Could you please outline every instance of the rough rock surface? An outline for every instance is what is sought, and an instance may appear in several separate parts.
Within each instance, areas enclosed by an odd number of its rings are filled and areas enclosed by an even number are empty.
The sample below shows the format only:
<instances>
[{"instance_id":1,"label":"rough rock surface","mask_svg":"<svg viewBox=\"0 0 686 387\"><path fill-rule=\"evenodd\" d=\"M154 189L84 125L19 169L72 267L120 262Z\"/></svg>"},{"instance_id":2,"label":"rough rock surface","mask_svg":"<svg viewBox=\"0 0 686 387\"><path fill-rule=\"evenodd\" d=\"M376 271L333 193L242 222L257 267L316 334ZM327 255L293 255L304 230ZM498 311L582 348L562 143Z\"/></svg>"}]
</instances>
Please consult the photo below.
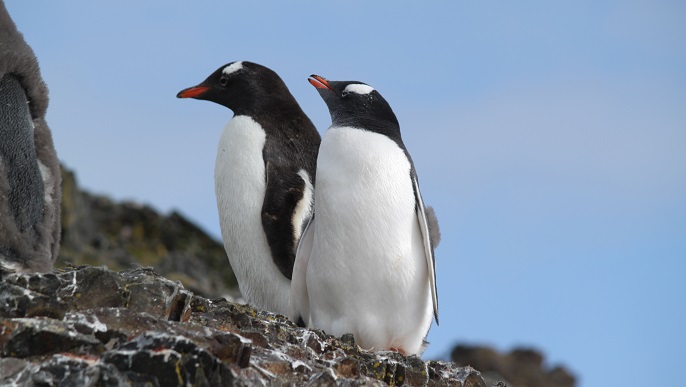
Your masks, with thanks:
<instances>
[{"instance_id":1,"label":"rough rock surface","mask_svg":"<svg viewBox=\"0 0 686 387\"><path fill-rule=\"evenodd\" d=\"M56 267L64 267L68 265L105 265L114 270L128 269L140 266L150 266L164 277L181 281L189 290L207 297L238 296L237 283L222 244L212 238L177 212L166 215L160 215L150 207L129 202L117 203L103 196L94 195L83 191L78 187L74 173L63 167L62 226L62 244Z\"/></svg>"},{"instance_id":2,"label":"rough rock surface","mask_svg":"<svg viewBox=\"0 0 686 387\"><path fill-rule=\"evenodd\" d=\"M357 347L351 335L336 338L317 331L299 328L282 316L255 310L248 306L231 303L223 299L207 299L193 294L176 281L165 279L149 269L131 269L117 273L101 267L84 266L54 274L12 274L0 286L0 385L11 384L21 385L160 386L189 385L203 386L302 385L413 385L479 387L487 386L478 371L470 367L458 367L453 363L434 361L425 362L415 356L407 357L391 352L370 353Z\"/></svg>"},{"instance_id":3,"label":"rough rock surface","mask_svg":"<svg viewBox=\"0 0 686 387\"><path fill-rule=\"evenodd\" d=\"M495 385L499 382L508 387L574 387L576 381L574 376L562 366L546 367L544 363L544 357L540 352L529 348L515 348L511 352L502 354L488 347L459 345L453 349L451 356L453 361L457 364L463 366L469 365L478 369L483 373L483 377L489 386Z\"/></svg>"},{"instance_id":4,"label":"rough rock surface","mask_svg":"<svg viewBox=\"0 0 686 387\"><path fill-rule=\"evenodd\" d=\"M273 379L264 379L266 371L287 369L291 365L279 355L266 356L261 348L277 351L285 345L271 345L274 332L266 334L258 329L271 329L266 322L289 324L282 318L218 300L212 301L192 295L189 291L207 297L238 295L235 279L222 245L177 213L162 216L152 208L133 203L117 203L107 198L82 191L77 185L74 173L63 169L62 245L56 267L69 268L55 276L19 276L0 286L0 318L35 318L28 320L0 320L9 327L20 327L26 336L31 332L41 332L38 341L54 340L55 348L81 347L82 336L54 335L62 326L53 320L82 329L93 326L85 335L97 338L106 348L99 351L96 344L83 344L90 348L83 357L73 350L52 350L44 355L36 354L21 358L0 354L0 380L11 374L11 380L28 380L25 375L17 379L17 372L35 372L34 384L54 384L60 379L68 385L77 380L94 380L93 385L119 383L107 380L126 380L143 385L154 379L131 370L122 372L114 363L122 364L122 352L109 354L105 363L102 354L146 331L163 331L170 335L189 337L188 324L198 323L205 327L234 332L252 341L250 361L255 361L257 354L270 360L243 371L243 375L257 375L253 381L269 380L271 384L280 384ZM433 378L458 372L454 365L436 362L426 363L415 357L407 358L399 371L387 362L370 363L372 357L346 355L349 359L341 359L339 353L327 341L339 343L320 332L308 333L306 338L289 332L290 341L306 340L305 349L288 349L298 353L329 350L338 354L316 361L314 368L306 359L290 368L301 374L298 384L317 374L318 384L326 384L338 375L367 375L371 380L355 379L354 384L372 384L381 379L397 384L418 384L415 369L423 369ZM487 347L457 346L452 355L457 364L474 366L481 371L488 387L504 382L509 387L539 386L570 387L574 385L574 377L562 367L544 368L541 356L526 356L528 350L516 350L509 354L501 354ZM181 358L202 358L201 366L206 370L216 367L199 352L183 352L179 342L165 341L165 348L173 346ZM144 270L135 270L142 265L151 266L166 278L180 281L186 288ZM129 269L121 273L91 267L73 270L73 265L105 265L114 270ZM170 321L184 321L182 332L165 325ZM145 344L143 338L131 345L147 348L161 338L148 338L152 344ZM138 280L136 276L156 278L153 288ZM221 384L210 373L203 371L210 385ZM449 379L431 379L433 384L455 384L456 379L448 383ZM351 347L352 337L343 337L343 344ZM385 357L394 361L399 355L388 353ZM97 323L108 321L106 331ZM20 352L15 343L6 348ZM325 364L335 364L330 374ZM203 335L196 332L194 343ZM147 329L146 324L163 328ZM276 336L284 339L279 327ZM0 326L0 341L5 336ZM234 320L230 325L225 320L229 318ZM143 361L137 357L132 364ZM50 322L41 322L46 316Z\"/></svg>"}]
</instances>

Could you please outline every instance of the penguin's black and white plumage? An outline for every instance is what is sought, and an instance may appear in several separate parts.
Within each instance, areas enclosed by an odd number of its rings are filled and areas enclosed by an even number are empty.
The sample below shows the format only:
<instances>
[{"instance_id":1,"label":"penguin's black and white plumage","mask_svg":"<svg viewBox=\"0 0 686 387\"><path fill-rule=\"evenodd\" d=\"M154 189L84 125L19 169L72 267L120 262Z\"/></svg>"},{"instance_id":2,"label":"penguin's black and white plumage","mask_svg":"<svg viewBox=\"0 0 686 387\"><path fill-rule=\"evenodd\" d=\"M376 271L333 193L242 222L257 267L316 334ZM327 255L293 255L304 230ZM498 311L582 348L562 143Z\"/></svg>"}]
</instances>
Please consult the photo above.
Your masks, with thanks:
<instances>
[{"instance_id":1,"label":"penguin's black and white plumage","mask_svg":"<svg viewBox=\"0 0 686 387\"><path fill-rule=\"evenodd\" d=\"M280 77L267 67L246 61L238 61L223 65L199 85L182 90L176 97L209 100L231 109L235 114L221 133L215 167L215 188L224 245L243 298L254 307L288 315L290 302L290 283L297 244L313 210L315 169L317 154L321 138L315 127L300 107Z\"/></svg>"},{"instance_id":2,"label":"penguin's black and white plumage","mask_svg":"<svg viewBox=\"0 0 686 387\"><path fill-rule=\"evenodd\" d=\"M58 255L61 226L60 220L61 178L59 162L53 144L50 130L44 119L48 103L48 90L41 77L37 59L10 17L1 0L0 3L0 90L0 278L11 272L50 272Z\"/></svg>"},{"instance_id":3,"label":"penguin's black and white plumage","mask_svg":"<svg viewBox=\"0 0 686 387\"><path fill-rule=\"evenodd\" d=\"M323 137L317 161L317 183L315 189L315 214L305 231L297 253L292 285L293 315L303 316L309 327L323 330L334 335L353 333L357 343L363 348L377 350L396 350L407 355L420 353L433 316L438 320L438 309L434 253L426 213L413 163L402 140L398 121L390 106L378 92L370 86L359 82L336 82L314 75L309 80L317 89L329 108L333 123Z\"/></svg>"}]
</instances>

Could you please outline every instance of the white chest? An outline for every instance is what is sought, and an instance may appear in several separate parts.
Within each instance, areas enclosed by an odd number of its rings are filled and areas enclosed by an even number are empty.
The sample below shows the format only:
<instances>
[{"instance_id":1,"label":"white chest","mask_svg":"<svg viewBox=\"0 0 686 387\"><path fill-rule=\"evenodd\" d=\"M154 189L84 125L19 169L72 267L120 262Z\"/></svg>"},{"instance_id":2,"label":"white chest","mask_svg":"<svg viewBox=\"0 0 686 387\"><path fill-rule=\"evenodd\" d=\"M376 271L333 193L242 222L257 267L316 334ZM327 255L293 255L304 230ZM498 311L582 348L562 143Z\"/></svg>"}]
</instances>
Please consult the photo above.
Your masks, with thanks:
<instances>
[{"instance_id":1,"label":"white chest","mask_svg":"<svg viewBox=\"0 0 686 387\"><path fill-rule=\"evenodd\" d=\"M266 139L266 134L263 128L251 118L246 116L236 116L231 119L222 132L219 143L215 167L215 188L221 228L224 245L244 299L256 307L282 313L287 313L289 281L279 272L273 262L269 246L262 226L261 213L266 190L263 150Z\"/></svg>"},{"instance_id":2,"label":"white chest","mask_svg":"<svg viewBox=\"0 0 686 387\"><path fill-rule=\"evenodd\" d=\"M252 118L245 116L235 116L228 123L222 132L219 143L215 167L215 187L222 225L240 223L254 217L259 217L259 211L255 213L256 208L261 208L265 190L265 169L263 157L263 149L266 139L266 133Z\"/></svg>"},{"instance_id":3,"label":"white chest","mask_svg":"<svg viewBox=\"0 0 686 387\"><path fill-rule=\"evenodd\" d=\"M412 236L417 226L414 208L415 200L410 175L410 163L401 148L386 136L353 128L333 128L328 130L322 142L318 160L317 183L315 194L315 214L318 226L315 231L312 258L313 271L318 265L322 271L341 273L340 278L360 278L372 272L382 281L370 280L366 284L380 283L385 280L398 283L397 277L408 278L417 268L414 242Z\"/></svg>"},{"instance_id":4,"label":"white chest","mask_svg":"<svg viewBox=\"0 0 686 387\"><path fill-rule=\"evenodd\" d=\"M312 325L332 334L353 332L359 344L365 348L382 348L399 347L416 354L431 320L431 309L429 287L423 244L415 211L415 198L410 173L411 165L403 150L392 140L380 134L353 128L329 128L323 139L319 153L315 194L315 225L312 248L307 269L307 284Z\"/></svg>"},{"instance_id":5,"label":"white chest","mask_svg":"<svg viewBox=\"0 0 686 387\"><path fill-rule=\"evenodd\" d=\"M413 217L415 201L410 176L410 163L402 149L388 137L375 133L358 129L344 128L330 128L323 139L318 160L317 185L315 203L317 216L335 216L331 223L349 222L370 228L379 227L386 229L390 225L397 224L397 215L409 219ZM393 230L388 230L388 235L394 235ZM375 233L383 231L378 229Z\"/></svg>"}]
</instances>

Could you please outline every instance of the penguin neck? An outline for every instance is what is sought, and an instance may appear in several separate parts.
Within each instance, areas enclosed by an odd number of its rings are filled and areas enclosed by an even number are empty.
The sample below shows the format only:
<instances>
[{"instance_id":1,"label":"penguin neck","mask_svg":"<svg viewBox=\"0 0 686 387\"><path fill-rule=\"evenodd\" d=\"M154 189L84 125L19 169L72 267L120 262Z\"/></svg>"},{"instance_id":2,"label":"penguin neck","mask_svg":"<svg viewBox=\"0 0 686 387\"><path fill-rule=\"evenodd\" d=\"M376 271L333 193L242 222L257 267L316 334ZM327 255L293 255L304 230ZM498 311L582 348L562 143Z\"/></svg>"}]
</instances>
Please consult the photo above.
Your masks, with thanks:
<instances>
[{"instance_id":1,"label":"penguin neck","mask_svg":"<svg viewBox=\"0 0 686 387\"><path fill-rule=\"evenodd\" d=\"M275 112L281 112L283 109L290 110L294 104L298 108L296 100L291 96L286 97L278 95L243 95L240 99L229 104L223 104L233 111L235 115L240 115L253 116L275 114Z\"/></svg>"},{"instance_id":2,"label":"penguin neck","mask_svg":"<svg viewBox=\"0 0 686 387\"><path fill-rule=\"evenodd\" d=\"M388 121L382 121L372 117L343 115L342 117L334 117L332 124L337 127L352 127L380 134L386 136L398 144L399 147L404 150L406 149L402 140L399 124Z\"/></svg>"},{"instance_id":3,"label":"penguin neck","mask_svg":"<svg viewBox=\"0 0 686 387\"><path fill-rule=\"evenodd\" d=\"M253 98L248 98L239 105L231 107L235 116L246 116L250 117L259 124L269 136L292 138L300 137L302 134L307 135L317 131L313 124L305 114L295 99L290 94L286 96L280 95L271 95L263 97Z\"/></svg>"}]
</instances>

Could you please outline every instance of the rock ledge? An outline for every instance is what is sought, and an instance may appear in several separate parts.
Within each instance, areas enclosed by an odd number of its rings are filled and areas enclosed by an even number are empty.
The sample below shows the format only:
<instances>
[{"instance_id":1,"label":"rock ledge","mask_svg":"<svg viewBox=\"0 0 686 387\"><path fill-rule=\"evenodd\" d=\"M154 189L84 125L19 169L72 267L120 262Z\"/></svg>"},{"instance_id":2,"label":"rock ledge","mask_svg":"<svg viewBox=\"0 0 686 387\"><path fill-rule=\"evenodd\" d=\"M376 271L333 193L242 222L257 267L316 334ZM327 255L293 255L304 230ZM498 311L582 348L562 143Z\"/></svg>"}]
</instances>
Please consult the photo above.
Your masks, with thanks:
<instances>
[{"instance_id":1,"label":"rock ledge","mask_svg":"<svg viewBox=\"0 0 686 387\"><path fill-rule=\"evenodd\" d=\"M479 372L470 367L458 367L453 363L433 361L425 362L414 356L407 357L391 352L370 353L357 347L351 335L336 338L319 331L299 328L284 317L219 299L207 299L193 294L180 284L161 277L149 269L128 270L117 273L102 267L83 266L54 274L11 275L0 287L0 384L117 386L134 385L159 386L186 385L204 386L255 385L386 385L486 387Z\"/></svg>"}]
</instances>

